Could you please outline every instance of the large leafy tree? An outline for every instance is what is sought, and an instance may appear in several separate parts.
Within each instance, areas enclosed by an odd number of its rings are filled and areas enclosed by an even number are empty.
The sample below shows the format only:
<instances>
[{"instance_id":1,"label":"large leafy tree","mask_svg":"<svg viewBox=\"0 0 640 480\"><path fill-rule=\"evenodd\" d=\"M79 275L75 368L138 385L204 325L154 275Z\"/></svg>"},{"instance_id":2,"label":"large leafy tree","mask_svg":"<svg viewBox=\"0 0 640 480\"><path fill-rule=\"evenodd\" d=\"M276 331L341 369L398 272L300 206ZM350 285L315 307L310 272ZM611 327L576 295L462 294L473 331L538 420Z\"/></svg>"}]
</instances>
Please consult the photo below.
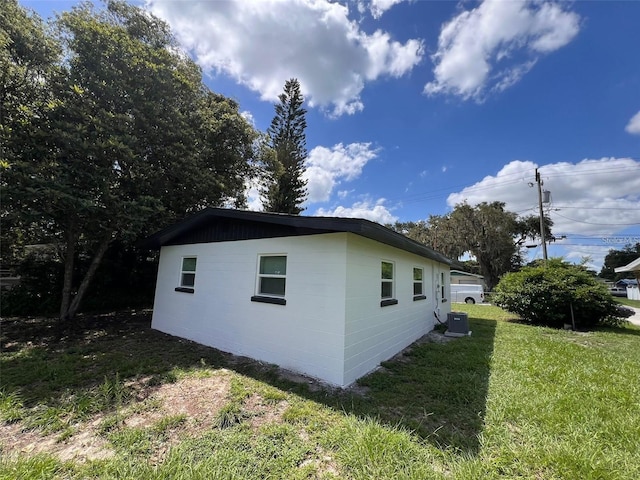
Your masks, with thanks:
<instances>
[{"instance_id":1,"label":"large leafy tree","mask_svg":"<svg viewBox=\"0 0 640 480\"><path fill-rule=\"evenodd\" d=\"M428 221L395 224L393 228L422 243L429 245L451 258L458 258L466 253L471 254L476 259L479 269L479 273L485 277L485 282L490 290L504 273L517 269L522 265L523 259L521 253L527 238L536 238L539 234L539 216L519 217L513 212L506 210L503 202L484 202L474 206L464 203L456 205L451 214L440 216L430 216ZM552 222L545 217L547 242L552 238L550 229Z\"/></svg>"},{"instance_id":2,"label":"large leafy tree","mask_svg":"<svg viewBox=\"0 0 640 480\"><path fill-rule=\"evenodd\" d=\"M279 97L280 102L275 105L275 115L267 132L270 152L265 161L265 178L266 184L262 191L264 207L267 211L293 214L299 214L303 209L302 204L306 198L306 181L303 176L307 156L305 131L306 127L306 111L303 107L304 100L298 79L291 79L286 81L283 92Z\"/></svg>"},{"instance_id":3,"label":"large leafy tree","mask_svg":"<svg viewBox=\"0 0 640 480\"><path fill-rule=\"evenodd\" d=\"M45 26L40 18L21 8L15 0L0 0L0 171L2 175L2 209L0 210L2 223L0 247L2 263L6 265L15 261L15 245L25 242L30 242L36 231L42 233L48 230L46 222L8 214L7 206L11 197L6 187L8 179L9 168L14 164L27 146L33 144L33 132L29 127L35 119L45 116L50 104L53 100L46 80L55 73L61 52L60 45L46 33Z\"/></svg>"},{"instance_id":4,"label":"large leafy tree","mask_svg":"<svg viewBox=\"0 0 640 480\"><path fill-rule=\"evenodd\" d=\"M178 51L174 38L166 24L137 8L120 1L107 1L105 9L97 10L86 3L57 17L55 37L63 53L50 71L41 73L35 81L46 90L47 101L44 108L24 121L19 132L14 128L10 133L3 185L8 201L3 206L9 216L44 223L61 242L65 268L60 314L61 319L73 318L106 251L115 240L131 243L136 239L188 212L206 205L244 204L244 180L249 173L255 133L239 113L237 103L209 91L203 86L200 71L193 61ZM92 258L78 285L74 285L74 271L78 254ZM24 57L10 60L15 66L29 60L32 54L26 51ZM11 103L3 99L3 108L14 109Z\"/></svg>"},{"instance_id":5,"label":"large leafy tree","mask_svg":"<svg viewBox=\"0 0 640 480\"><path fill-rule=\"evenodd\" d=\"M605 257L603 265L601 270L599 276L608 280L615 281L625 278L633 278L633 272L616 273L615 268L627 265L639 257L640 257L640 242L633 245L627 245L619 250L611 249Z\"/></svg>"}]
</instances>

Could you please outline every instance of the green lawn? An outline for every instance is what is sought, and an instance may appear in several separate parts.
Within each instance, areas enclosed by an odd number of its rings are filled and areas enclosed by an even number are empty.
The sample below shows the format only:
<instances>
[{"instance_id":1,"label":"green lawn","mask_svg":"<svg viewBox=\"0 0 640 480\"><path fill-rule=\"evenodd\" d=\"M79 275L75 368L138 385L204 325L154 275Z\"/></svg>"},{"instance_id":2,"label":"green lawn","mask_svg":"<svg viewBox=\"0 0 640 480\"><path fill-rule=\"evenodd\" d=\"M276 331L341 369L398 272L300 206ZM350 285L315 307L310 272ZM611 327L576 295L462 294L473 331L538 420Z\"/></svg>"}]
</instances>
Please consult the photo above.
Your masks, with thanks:
<instances>
[{"instance_id":1,"label":"green lawn","mask_svg":"<svg viewBox=\"0 0 640 480\"><path fill-rule=\"evenodd\" d=\"M358 391L337 391L281 377L275 367L237 358L150 330L148 315L94 318L78 336L53 343L50 321L36 320L4 321L2 332L0 415L4 423L0 428L0 479L82 478L219 479L271 478L420 479L441 478L464 479L507 478L544 479L640 479L640 330L631 327L584 332L559 331L511 322L512 316L495 307L459 304L455 308L469 313L472 336L448 341L420 343L359 382ZM94 435L93 444L109 454L71 457L59 453L75 442L82 454L88 433ZM180 411L176 393L183 391L193 404ZM15 450L14 437L40 446ZM205 402L206 408L196 408L196 402Z\"/></svg>"},{"instance_id":2,"label":"green lawn","mask_svg":"<svg viewBox=\"0 0 640 480\"><path fill-rule=\"evenodd\" d=\"M619 303L623 305L629 306L637 308L640 308L640 301L638 300L633 300L625 298L615 297L615 300Z\"/></svg>"}]
</instances>

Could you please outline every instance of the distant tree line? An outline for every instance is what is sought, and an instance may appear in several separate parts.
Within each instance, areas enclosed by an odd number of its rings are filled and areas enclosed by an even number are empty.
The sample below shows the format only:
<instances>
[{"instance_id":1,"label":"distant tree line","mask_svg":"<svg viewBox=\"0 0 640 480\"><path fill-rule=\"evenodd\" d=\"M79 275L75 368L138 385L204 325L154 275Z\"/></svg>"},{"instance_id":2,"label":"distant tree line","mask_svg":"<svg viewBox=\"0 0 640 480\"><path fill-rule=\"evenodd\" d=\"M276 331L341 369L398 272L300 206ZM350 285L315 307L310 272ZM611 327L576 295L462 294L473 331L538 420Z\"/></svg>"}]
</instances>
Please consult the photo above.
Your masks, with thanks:
<instances>
[{"instance_id":1,"label":"distant tree line","mask_svg":"<svg viewBox=\"0 0 640 480\"><path fill-rule=\"evenodd\" d=\"M136 286L129 283L135 279L141 301L147 302L154 289L145 270L149 253L135 251L135 241L205 206L245 207L248 181L258 178L267 210L298 214L307 192L301 175L306 155L304 131L306 127L303 99L297 79L288 80L267 136L261 134L241 116L237 102L213 92L204 85L200 68L181 51L167 24L125 1L109 0L101 10L85 2L60 15L49 25L13 0L0 0L0 85L1 257L3 264L23 263L25 284L3 296L3 314L12 306L48 310L57 303L60 320L73 319L90 288L94 298L110 276L112 285L126 285L128 296L136 293ZM114 296L113 291L101 290L105 296ZM101 280L93 283L97 273Z\"/></svg>"},{"instance_id":2,"label":"distant tree line","mask_svg":"<svg viewBox=\"0 0 640 480\"><path fill-rule=\"evenodd\" d=\"M615 268L624 266L630 263L640 257L640 241L634 245L625 245L621 250L611 249L605 257L603 265L599 274L600 277L612 281L617 281L626 278L634 278L633 272L626 272L616 273Z\"/></svg>"},{"instance_id":3,"label":"distant tree line","mask_svg":"<svg viewBox=\"0 0 640 480\"><path fill-rule=\"evenodd\" d=\"M524 264L523 249L528 241L539 240L539 216L520 217L516 214L505 209L505 202L483 202L474 206L464 203L456 205L451 213L444 215L430 215L427 221L397 223L391 226L395 230L440 252L452 259L457 259L467 253L473 256L475 260L470 262L478 274L483 275L488 288L492 289L498 282L501 276L508 272L516 270ZM546 242L552 239L551 228L553 224L549 218L544 217Z\"/></svg>"}]
</instances>

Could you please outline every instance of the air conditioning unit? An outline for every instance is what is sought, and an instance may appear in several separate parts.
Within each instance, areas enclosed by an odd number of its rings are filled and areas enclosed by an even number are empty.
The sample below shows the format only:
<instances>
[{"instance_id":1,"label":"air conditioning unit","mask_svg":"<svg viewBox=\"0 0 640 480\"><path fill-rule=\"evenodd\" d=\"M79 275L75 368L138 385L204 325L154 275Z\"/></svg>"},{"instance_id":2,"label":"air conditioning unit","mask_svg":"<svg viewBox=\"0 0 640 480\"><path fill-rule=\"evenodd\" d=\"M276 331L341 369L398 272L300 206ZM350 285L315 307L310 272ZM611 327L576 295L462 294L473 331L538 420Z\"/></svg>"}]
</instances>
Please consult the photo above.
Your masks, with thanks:
<instances>
[{"instance_id":1,"label":"air conditioning unit","mask_svg":"<svg viewBox=\"0 0 640 480\"><path fill-rule=\"evenodd\" d=\"M459 337L468 336L472 333L469 329L468 317L467 313L461 312L452 312L447 314L447 323L448 327L446 333L445 331L445 336L454 337Z\"/></svg>"}]
</instances>

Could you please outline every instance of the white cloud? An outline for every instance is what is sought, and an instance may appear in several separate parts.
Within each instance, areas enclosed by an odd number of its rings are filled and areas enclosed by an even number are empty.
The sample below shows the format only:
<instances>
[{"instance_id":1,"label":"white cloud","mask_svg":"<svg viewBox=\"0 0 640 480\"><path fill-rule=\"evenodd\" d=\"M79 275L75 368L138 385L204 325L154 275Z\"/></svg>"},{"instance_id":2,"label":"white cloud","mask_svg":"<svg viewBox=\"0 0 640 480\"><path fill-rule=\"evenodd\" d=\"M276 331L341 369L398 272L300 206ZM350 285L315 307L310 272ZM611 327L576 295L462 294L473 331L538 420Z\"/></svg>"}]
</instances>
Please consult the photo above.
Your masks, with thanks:
<instances>
[{"instance_id":1,"label":"white cloud","mask_svg":"<svg viewBox=\"0 0 640 480\"><path fill-rule=\"evenodd\" d=\"M240 114L248 123L254 127L255 127L255 120L253 114L249 111L248 110L240 112Z\"/></svg>"},{"instance_id":2,"label":"white cloud","mask_svg":"<svg viewBox=\"0 0 640 480\"><path fill-rule=\"evenodd\" d=\"M634 115L630 120L627 125L625 129L628 133L638 135L640 135L640 111Z\"/></svg>"},{"instance_id":3,"label":"white cloud","mask_svg":"<svg viewBox=\"0 0 640 480\"><path fill-rule=\"evenodd\" d=\"M352 181L360 176L365 165L377 156L378 149L372 148L371 143L353 143L346 145L339 143L330 148L319 146L314 148L309 152L303 177L307 180L307 190L308 194L305 205L329 200L336 186L345 181ZM245 187L249 210L262 211L263 207L260 195L260 187L256 179L247 183ZM338 192L338 197L343 200L353 191L343 190Z\"/></svg>"},{"instance_id":4,"label":"white cloud","mask_svg":"<svg viewBox=\"0 0 640 480\"><path fill-rule=\"evenodd\" d=\"M372 15L375 19L379 19L385 12L395 5L406 0L371 0L370 9Z\"/></svg>"},{"instance_id":5,"label":"white cloud","mask_svg":"<svg viewBox=\"0 0 640 480\"><path fill-rule=\"evenodd\" d=\"M613 234L635 226L640 228L640 161L627 158L603 158L598 160L587 159L575 164L564 162L540 166L539 170L544 183L543 189L551 191L551 204L545 207L554 223L552 230L555 234L590 235L597 239L599 235ZM488 176L475 184L449 196L446 203L450 206L466 201L472 205L482 202L502 201L506 203L506 208L522 215L538 214L538 195L536 186L530 187L529 183L535 182L534 173L537 165L529 161L512 161L501 169L496 176Z\"/></svg>"},{"instance_id":6,"label":"white cloud","mask_svg":"<svg viewBox=\"0 0 640 480\"><path fill-rule=\"evenodd\" d=\"M581 263L583 259L588 258L587 267L599 272L604 262L604 260L609 251L613 247L609 246L593 246L584 245L575 247L577 246L566 247L567 251L562 255L565 259L574 263Z\"/></svg>"},{"instance_id":7,"label":"white cloud","mask_svg":"<svg viewBox=\"0 0 640 480\"><path fill-rule=\"evenodd\" d=\"M515 83L532 68L539 56L557 50L570 42L578 34L580 18L576 13L564 10L560 4L552 1L516 0L511 1L497 0L485 0L476 9L464 11L443 26L440 33L437 52L433 55L435 80L425 86L424 93L431 95L442 93L458 95L465 99L473 98L480 101L487 90L502 91Z\"/></svg>"},{"instance_id":8,"label":"white cloud","mask_svg":"<svg viewBox=\"0 0 640 480\"><path fill-rule=\"evenodd\" d=\"M365 165L377 155L378 149L371 148L371 143L352 143L345 146L340 143L330 148L319 146L311 150L307 159L304 177L307 181L308 198L306 202L311 203L329 200L335 186L342 181L351 181L359 177Z\"/></svg>"},{"instance_id":9,"label":"white cloud","mask_svg":"<svg viewBox=\"0 0 640 480\"><path fill-rule=\"evenodd\" d=\"M253 180L245 182L245 192L247 199L247 206L248 210L255 211L263 211L264 208L262 203L259 184L257 180L253 178Z\"/></svg>"},{"instance_id":10,"label":"white cloud","mask_svg":"<svg viewBox=\"0 0 640 480\"><path fill-rule=\"evenodd\" d=\"M376 201L367 200L355 203L350 207L338 206L331 210L321 208L316 211L314 215L319 216L357 218L364 218L381 224L394 223L399 219L391 213L388 208L384 206L385 198L381 198Z\"/></svg>"},{"instance_id":11,"label":"white cloud","mask_svg":"<svg viewBox=\"0 0 640 480\"><path fill-rule=\"evenodd\" d=\"M357 23L349 19L347 6L327 0L264 0L252 2L246 0L177 2L172 0L146 0L146 6L151 12L168 22L184 47L190 51L204 70L225 74L260 94L263 100L275 101L287 79L294 77L300 80L303 93L310 106L326 109L334 116L356 113L364 108L360 95L366 83L384 76L399 77L407 73L422 60L423 45L420 39L411 39L404 43L394 41L388 33L379 30L372 34L362 31Z\"/></svg>"}]
</instances>

